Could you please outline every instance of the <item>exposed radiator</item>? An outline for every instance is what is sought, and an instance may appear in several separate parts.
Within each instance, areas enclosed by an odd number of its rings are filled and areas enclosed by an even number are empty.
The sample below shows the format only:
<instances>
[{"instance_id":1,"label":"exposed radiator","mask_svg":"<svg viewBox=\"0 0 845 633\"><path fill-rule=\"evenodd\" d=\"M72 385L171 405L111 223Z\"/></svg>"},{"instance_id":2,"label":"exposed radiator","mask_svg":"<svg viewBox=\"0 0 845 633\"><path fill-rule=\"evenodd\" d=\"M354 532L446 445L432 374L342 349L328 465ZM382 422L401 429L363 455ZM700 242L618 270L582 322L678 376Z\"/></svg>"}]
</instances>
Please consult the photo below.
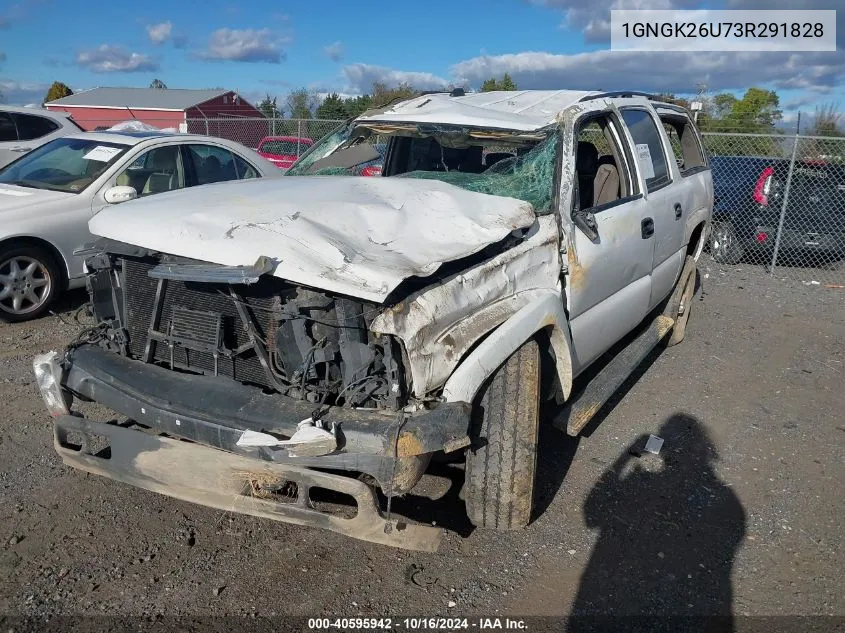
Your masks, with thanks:
<instances>
[{"instance_id":1,"label":"exposed radiator","mask_svg":"<svg viewBox=\"0 0 845 633\"><path fill-rule=\"evenodd\" d=\"M250 341L226 285L166 280L164 284L164 297L157 331L166 334L171 326L174 308L184 314L193 311L205 311L219 314L222 328L222 342L225 349L234 350ZM147 273L158 261L123 258L126 324L130 338L129 345L131 356L143 359L154 304L158 280L149 277ZM272 296L279 293L278 280L265 280L252 286L239 286L238 291L254 321L258 336L265 341L271 328ZM215 360L213 353L175 346L172 350L166 342L154 342L154 360L166 363L173 361L176 366L200 372L214 374ZM218 373L240 381L270 387L270 382L255 353L251 349L232 359L219 355L216 364Z\"/></svg>"}]
</instances>

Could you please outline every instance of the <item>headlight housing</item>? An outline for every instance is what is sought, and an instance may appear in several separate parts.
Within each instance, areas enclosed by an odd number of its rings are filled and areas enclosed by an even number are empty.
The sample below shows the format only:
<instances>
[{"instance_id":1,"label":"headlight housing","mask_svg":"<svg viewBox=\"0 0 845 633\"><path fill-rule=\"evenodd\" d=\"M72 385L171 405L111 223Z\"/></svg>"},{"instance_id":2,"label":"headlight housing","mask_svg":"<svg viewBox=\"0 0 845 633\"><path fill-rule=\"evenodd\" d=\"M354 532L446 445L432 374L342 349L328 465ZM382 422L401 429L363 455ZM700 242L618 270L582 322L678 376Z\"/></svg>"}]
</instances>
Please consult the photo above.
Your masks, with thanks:
<instances>
[{"instance_id":1,"label":"headlight housing","mask_svg":"<svg viewBox=\"0 0 845 633\"><path fill-rule=\"evenodd\" d=\"M45 404L51 416L57 418L70 413L70 407L72 403L72 396L62 388L61 383L63 372L58 353L53 351L38 355L33 359L33 369L38 387Z\"/></svg>"}]
</instances>

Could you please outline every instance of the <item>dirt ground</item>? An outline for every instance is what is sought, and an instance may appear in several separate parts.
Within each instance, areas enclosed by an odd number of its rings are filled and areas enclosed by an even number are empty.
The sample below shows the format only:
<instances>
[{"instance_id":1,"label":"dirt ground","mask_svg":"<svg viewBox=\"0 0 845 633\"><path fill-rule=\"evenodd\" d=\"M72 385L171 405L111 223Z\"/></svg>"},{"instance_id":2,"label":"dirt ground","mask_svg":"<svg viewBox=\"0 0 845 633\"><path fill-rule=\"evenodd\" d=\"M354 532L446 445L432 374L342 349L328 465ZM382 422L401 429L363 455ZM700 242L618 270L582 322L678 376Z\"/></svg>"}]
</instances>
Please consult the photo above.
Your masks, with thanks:
<instances>
[{"instance_id":1,"label":"dirt ground","mask_svg":"<svg viewBox=\"0 0 845 633\"><path fill-rule=\"evenodd\" d=\"M751 266L724 268L705 261L701 268L704 294L695 301L685 343L655 354L577 441L546 425L542 435L535 521L523 532L493 533L470 528L458 495L463 473L453 465L439 465L429 484L444 494L437 503L413 495L398 506L407 515L445 528L441 552L430 554L401 551L319 531L205 509L63 467L52 447L51 423L35 387L30 365L33 354L62 346L76 331L71 315L85 297L75 292L54 315L26 324L0 326L0 614L42 616L63 614L188 615L506 615L628 614L845 615L842 586L845 456L845 290L801 283L801 270L782 282ZM659 456L629 453L649 433L666 440Z\"/></svg>"}]
</instances>

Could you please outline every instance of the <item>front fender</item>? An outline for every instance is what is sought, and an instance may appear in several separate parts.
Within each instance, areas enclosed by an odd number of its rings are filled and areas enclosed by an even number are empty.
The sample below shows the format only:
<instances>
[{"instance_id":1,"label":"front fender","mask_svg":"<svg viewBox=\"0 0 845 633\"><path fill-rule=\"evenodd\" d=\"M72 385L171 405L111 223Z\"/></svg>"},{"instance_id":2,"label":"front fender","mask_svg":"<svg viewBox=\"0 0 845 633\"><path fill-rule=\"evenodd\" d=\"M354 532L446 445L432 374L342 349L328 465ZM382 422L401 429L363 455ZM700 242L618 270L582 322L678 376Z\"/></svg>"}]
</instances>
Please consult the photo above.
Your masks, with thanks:
<instances>
[{"instance_id":1,"label":"front fender","mask_svg":"<svg viewBox=\"0 0 845 633\"><path fill-rule=\"evenodd\" d=\"M483 384L521 345L543 329L548 332L555 359L556 368L564 398L568 398L571 392L572 378L571 343L568 322L561 297L556 294L548 293L536 299L511 316L480 343L461 363L445 383L443 397L448 401L472 402Z\"/></svg>"}]
</instances>

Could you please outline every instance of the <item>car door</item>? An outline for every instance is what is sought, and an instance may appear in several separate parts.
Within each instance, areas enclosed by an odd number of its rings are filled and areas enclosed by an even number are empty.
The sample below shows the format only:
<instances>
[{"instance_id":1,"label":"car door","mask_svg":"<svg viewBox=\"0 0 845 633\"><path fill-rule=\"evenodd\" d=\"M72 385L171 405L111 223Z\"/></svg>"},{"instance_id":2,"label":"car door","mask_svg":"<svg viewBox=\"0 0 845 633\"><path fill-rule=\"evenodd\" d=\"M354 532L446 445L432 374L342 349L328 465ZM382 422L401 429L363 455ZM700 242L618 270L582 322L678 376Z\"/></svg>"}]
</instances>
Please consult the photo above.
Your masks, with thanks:
<instances>
[{"instance_id":1,"label":"car door","mask_svg":"<svg viewBox=\"0 0 845 633\"><path fill-rule=\"evenodd\" d=\"M673 155L661 122L649 106L639 105L621 108L621 114L633 142L649 216L653 219L654 247L651 294L649 301L649 309L653 308L670 293L679 274L683 263L682 245L684 233L682 189L677 186L678 173L677 166L667 158Z\"/></svg>"},{"instance_id":2,"label":"car door","mask_svg":"<svg viewBox=\"0 0 845 633\"><path fill-rule=\"evenodd\" d=\"M17 129L10 113L0 111L0 167L2 167L19 157L22 153L12 150L19 145Z\"/></svg>"},{"instance_id":3,"label":"car door","mask_svg":"<svg viewBox=\"0 0 845 633\"><path fill-rule=\"evenodd\" d=\"M633 146L622 123L614 113L607 111L585 115L576 124L574 195L566 209L568 217L562 218L567 252L566 297L569 310L573 349L573 371L577 374L640 323L646 315L649 307L654 243L653 222L638 174L640 168L635 164ZM609 173L617 178L618 186L607 188L601 174Z\"/></svg>"},{"instance_id":4,"label":"car door","mask_svg":"<svg viewBox=\"0 0 845 633\"><path fill-rule=\"evenodd\" d=\"M662 130L668 138L670 150L669 156L674 158L670 163L672 167L676 198L673 206L675 221L675 233L672 238L679 241L680 256L682 264L686 255L692 232L698 226L709 219L714 202L713 178L705 153L702 139L690 115L684 110L667 105L654 104L654 108L662 123ZM763 170L762 166L755 177Z\"/></svg>"}]
</instances>

